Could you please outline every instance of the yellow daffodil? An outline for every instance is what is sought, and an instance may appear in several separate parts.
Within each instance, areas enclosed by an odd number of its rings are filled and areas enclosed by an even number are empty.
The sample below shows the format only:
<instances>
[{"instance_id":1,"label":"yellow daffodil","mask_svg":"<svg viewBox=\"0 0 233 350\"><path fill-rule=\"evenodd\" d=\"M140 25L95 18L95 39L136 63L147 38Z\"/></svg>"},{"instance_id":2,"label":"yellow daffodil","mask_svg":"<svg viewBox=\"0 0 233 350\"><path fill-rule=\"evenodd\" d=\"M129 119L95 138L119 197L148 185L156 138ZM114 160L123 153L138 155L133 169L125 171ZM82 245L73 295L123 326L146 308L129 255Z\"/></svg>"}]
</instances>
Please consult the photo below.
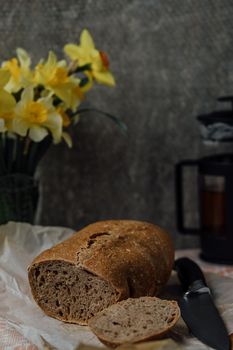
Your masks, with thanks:
<instances>
[{"instance_id":1,"label":"yellow daffodil","mask_svg":"<svg viewBox=\"0 0 233 350\"><path fill-rule=\"evenodd\" d=\"M47 136L49 132L52 134L53 139L56 144L61 140L62 132L62 119L60 115L53 106L51 97L41 98L35 101L33 88L34 87L30 86L23 91L20 102L18 102L15 109L16 113L16 116L13 121L13 126L14 132L22 136L26 136L28 134L31 139L36 142L39 142Z\"/></svg>"},{"instance_id":2,"label":"yellow daffodil","mask_svg":"<svg viewBox=\"0 0 233 350\"><path fill-rule=\"evenodd\" d=\"M71 121L69 117L62 106L59 106L57 109L57 111L60 115L62 119L62 123L64 127L68 127L71 123Z\"/></svg>"},{"instance_id":3,"label":"yellow daffodil","mask_svg":"<svg viewBox=\"0 0 233 350\"><path fill-rule=\"evenodd\" d=\"M79 86L80 80L72 76L69 76L68 68L66 63L64 60L58 61L55 54L51 50L47 60L45 63L41 62L36 66L34 81L36 84L43 85L47 89L53 93L64 102L67 108L74 110L78 107L80 103L83 98L83 92Z\"/></svg>"},{"instance_id":4,"label":"yellow daffodil","mask_svg":"<svg viewBox=\"0 0 233 350\"><path fill-rule=\"evenodd\" d=\"M16 103L16 102L13 96L8 92L4 90L5 86L8 82L10 78L10 74L7 70L1 69L0 70L0 132L10 131L12 126L12 121L14 117L14 110Z\"/></svg>"},{"instance_id":5,"label":"yellow daffodil","mask_svg":"<svg viewBox=\"0 0 233 350\"><path fill-rule=\"evenodd\" d=\"M3 62L3 68L9 71L11 76L6 86L6 90L10 92L16 92L23 88L27 87L28 86L32 83L33 76L33 72L30 70L31 60L29 56L26 51L21 48L16 49L17 57L18 58L13 58L7 61Z\"/></svg>"},{"instance_id":6,"label":"yellow daffodil","mask_svg":"<svg viewBox=\"0 0 233 350\"><path fill-rule=\"evenodd\" d=\"M98 82L110 86L115 86L115 82L114 78L112 74L109 70L109 62L106 54L102 51L98 51L95 47L94 42L89 32L86 29L82 31L80 38L80 45L70 44L65 45L64 49L69 58L74 61L78 60L78 65L81 66L88 64L91 64L91 69L90 73L93 78Z\"/></svg>"},{"instance_id":7,"label":"yellow daffodil","mask_svg":"<svg viewBox=\"0 0 233 350\"><path fill-rule=\"evenodd\" d=\"M66 128L71 125L71 120L67 113L66 114L64 106L60 105L56 110L60 115L62 119L62 123L64 128ZM62 133L62 137L70 149L72 146L72 141L71 137L68 132L63 131Z\"/></svg>"},{"instance_id":8,"label":"yellow daffodil","mask_svg":"<svg viewBox=\"0 0 233 350\"><path fill-rule=\"evenodd\" d=\"M71 148L72 148L73 143L72 142L71 135L70 137L69 133L65 132L62 132L62 137L70 149Z\"/></svg>"}]
</instances>

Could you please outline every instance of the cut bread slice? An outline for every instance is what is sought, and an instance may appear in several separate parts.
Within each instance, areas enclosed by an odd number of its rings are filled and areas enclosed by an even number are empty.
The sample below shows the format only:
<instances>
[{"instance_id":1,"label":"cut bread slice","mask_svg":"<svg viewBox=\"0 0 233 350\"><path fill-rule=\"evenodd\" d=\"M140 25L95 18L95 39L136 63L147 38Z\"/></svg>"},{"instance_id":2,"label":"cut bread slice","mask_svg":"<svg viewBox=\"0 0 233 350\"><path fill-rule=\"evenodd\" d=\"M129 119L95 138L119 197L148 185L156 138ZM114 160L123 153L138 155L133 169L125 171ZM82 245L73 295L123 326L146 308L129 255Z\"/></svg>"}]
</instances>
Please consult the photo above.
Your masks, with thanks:
<instances>
[{"instance_id":1,"label":"cut bread slice","mask_svg":"<svg viewBox=\"0 0 233 350\"><path fill-rule=\"evenodd\" d=\"M88 325L101 342L108 346L114 347L126 343L133 343L160 338L172 328L178 320L180 316L180 311L176 301L161 300L161 299L154 297L141 297L139 298L131 298L117 303L96 314L93 318L90 319Z\"/></svg>"},{"instance_id":2,"label":"cut bread slice","mask_svg":"<svg viewBox=\"0 0 233 350\"><path fill-rule=\"evenodd\" d=\"M96 313L117 302L117 293L108 282L98 277L79 267L64 261L45 261L34 267L30 270L29 279L33 285L33 295L40 307L50 316L66 322L86 325L89 318L93 317Z\"/></svg>"}]
</instances>

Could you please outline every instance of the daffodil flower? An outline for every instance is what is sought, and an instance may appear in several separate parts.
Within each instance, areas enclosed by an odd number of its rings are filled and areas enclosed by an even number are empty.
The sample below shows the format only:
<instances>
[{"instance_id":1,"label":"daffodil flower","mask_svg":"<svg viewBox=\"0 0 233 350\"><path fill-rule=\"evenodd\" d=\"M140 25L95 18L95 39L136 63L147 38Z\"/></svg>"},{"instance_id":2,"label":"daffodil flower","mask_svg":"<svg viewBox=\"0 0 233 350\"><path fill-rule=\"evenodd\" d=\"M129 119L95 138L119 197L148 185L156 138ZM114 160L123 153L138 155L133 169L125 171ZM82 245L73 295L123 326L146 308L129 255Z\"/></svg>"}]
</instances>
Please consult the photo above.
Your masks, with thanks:
<instances>
[{"instance_id":1,"label":"daffodil flower","mask_svg":"<svg viewBox=\"0 0 233 350\"><path fill-rule=\"evenodd\" d=\"M14 108L16 104L16 102L13 96L8 92L4 89L10 78L10 74L7 70L1 69L0 70L0 132L4 132L8 130L10 131L12 126L12 121L14 117Z\"/></svg>"},{"instance_id":2,"label":"daffodil flower","mask_svg":"<svg viewBox=\"0 0 233 350\"><path fill-rule=\"evenodd\" d=\"M32 82L33 77L33 73L30 68L31 62L31 60L29 56L26 51L21 48L16 49L17 57L18 58L15 57L7 61L3 62L3 63L2 67L10 72L11 77L5 87L5 89L9 92L16 92L23 88L29 86Z\"/></svg>"},{"instance_id":3,"label":"daffodil flower","mask_svg":"<svg viewBox=\"0 0 233 350\"><path fill-rule=\"evenodd\" d=\"M57 109L57 111L60 115L62 119L62 124L64 128L66 128L71 125L71 120L70 118L65 111L64 109L65 108L60 105ZM68 132L63 131L62 133L62 137L70 149L72 146L72 141L71 137Z\"/></svg>"},{"instance_id":4,"label":"daffodil flower","mask_svg":"<svg viewBox=\"0 0 233 350\"><path fill-rule=\"evenodd\" d=\"M94 78L98 82L110 86L115 86L115 82L114 78L112 74L109 70L109 62L106 54L102 51L96 50L94 42L89 32L86 29L82 31L80 38L80 45L73 44L69 44L65 45L64 50L70 59L74 61L78 60L78 65L81 66L88 64L91 64L90 76Z\"/></svg>"},{"instance_id":5,"label":"daffodil flower","mask_svg":"<svg viewBox=\"0 0 233 350\"><path fill-rule=\"evenodd\" d=\"M62 121L63 127L67 127L71 124L71 120L67 113L65 111L64 107L63 107L60 105L57 109L57 111L60 115L62 117Z\"/></svg>"},{"instance_id":6,"label":"daffodil flower","mask_svg":"<svg viewBox=\"0 0 233 350\"><path fill-rule=\"evenodd\" d=\"M53 93L66 104L66 107L75 110L79 105L84 96L82 90L79 85L80 80L72 76L69 76L66 61L62 60L58 62L56 56L51 50L48 57L47 62L40 62L36 67L35 73L34 82L39 85L43 85L47 89Z\"/></svg>"},{"instance_id":7,"label":"daffodil flower","mask_svg":"<svg viewBox=\"0 0 233 350\"><path fill-rule=\"evenodd\" d=\"M36 142L39 142L45 138L50 132L52 136L55 143L60 142L62 134L62 119L60 115L53 106L51 97L41 98L35 101L34 100L34 91L32 85L23 91L20 102L17 103L15 110L16 116L13 121L13 126L14 132L24 137L28 135L30 139Z\"/></svg>"}]
</instances>

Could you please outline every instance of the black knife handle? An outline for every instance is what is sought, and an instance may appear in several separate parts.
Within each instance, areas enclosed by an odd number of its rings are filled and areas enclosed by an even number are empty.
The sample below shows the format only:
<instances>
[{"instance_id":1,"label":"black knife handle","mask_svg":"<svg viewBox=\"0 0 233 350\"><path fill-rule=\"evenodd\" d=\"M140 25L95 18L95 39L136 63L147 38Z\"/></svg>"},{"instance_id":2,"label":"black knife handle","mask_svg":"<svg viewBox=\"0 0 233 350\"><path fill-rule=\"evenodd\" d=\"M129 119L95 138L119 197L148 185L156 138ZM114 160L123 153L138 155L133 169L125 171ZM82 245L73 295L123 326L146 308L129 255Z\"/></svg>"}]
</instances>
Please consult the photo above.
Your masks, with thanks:
<instances>
[{"instance_id":1,"label":"black knife handle","mask_svg":"<svg viewBox=\"0 0 233 350\"><path fill-rule=\"evenodd\" d=\"M185 257L175 260L175 270L176 270L181 283L184 290L187 291L192 284L196 281L201 281L205 286L207 285L203 273L197 264L192 260L186 257Z\"/></svg>"}]
</instances>

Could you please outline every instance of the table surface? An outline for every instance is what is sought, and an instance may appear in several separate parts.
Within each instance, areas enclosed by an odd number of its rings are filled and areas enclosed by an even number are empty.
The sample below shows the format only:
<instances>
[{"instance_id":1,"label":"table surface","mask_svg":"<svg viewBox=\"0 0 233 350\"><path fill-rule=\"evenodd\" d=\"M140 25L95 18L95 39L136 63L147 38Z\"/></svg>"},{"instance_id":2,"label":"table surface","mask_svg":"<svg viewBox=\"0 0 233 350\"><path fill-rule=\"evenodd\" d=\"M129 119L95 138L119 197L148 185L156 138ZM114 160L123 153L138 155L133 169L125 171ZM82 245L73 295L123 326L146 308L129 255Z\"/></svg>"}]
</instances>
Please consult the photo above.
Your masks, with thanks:
<instances>
[{"instance_id":1,"label":"table surface","mask_svg":"<svg viewBox=\"0 0 233 350\"><path fill-rule=\"evenodd\" d=\"M37 346L33 345L25 338L20 334L12 327L10 325L6 320L0 318L0 350L39 350ZM195 249L186 249L184 250L176 250L176 258L183 256L189 257L198 263L204 272L210 272L217 273L223 276L233 278L233 266L223 265L218 265L210 263L205 262L199 258L199 250Z\"/></svg>"}]
</instances>

